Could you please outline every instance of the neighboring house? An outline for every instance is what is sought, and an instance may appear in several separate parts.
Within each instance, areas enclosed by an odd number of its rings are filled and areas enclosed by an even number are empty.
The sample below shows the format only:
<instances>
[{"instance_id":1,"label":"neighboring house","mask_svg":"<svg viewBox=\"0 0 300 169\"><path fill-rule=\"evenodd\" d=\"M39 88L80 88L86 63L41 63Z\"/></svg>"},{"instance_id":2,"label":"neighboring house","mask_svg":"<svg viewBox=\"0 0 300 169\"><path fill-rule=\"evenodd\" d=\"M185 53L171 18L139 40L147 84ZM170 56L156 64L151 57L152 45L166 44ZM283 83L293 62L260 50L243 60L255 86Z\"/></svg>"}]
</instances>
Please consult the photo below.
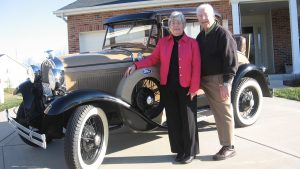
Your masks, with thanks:
<instances>
[{"instance_id":1,"label":"neighboring house","mask_svg":"<svg viewBox=\"0 0 300 169\"><path fill-rule=\"evenodd\" d=\"M8 55L0 54L0 66L1 64L0 70L0 74L1 82L5 89L6 88L15 88L27 79L27 67L13 58L9 57Z\"/></svg>"},{"instance_id":2,"label":"neighboring house","mask_svg":"<svg viewBox=\"0 0 300 169\"><path fill-rule=\"evenodd\" d=\"M67 22L69 47L69 53L93 51L100 51L102 47L103 38L105 34L105 28L102 23L108 18L112 16L142 11L146 9L150 9L172 7L196 7L202 3L210 3L223 16L223 20L222 24L235 34L249 33L252 40L251 47L251 62L257 65L265 65L268 69L269 73L291 73L293 74L300 73L299 36L298 22L299 12L297 12L300 0L88 0L78 0L54 12L55 15L63 19Z\"/></svg>"}]
</instances>

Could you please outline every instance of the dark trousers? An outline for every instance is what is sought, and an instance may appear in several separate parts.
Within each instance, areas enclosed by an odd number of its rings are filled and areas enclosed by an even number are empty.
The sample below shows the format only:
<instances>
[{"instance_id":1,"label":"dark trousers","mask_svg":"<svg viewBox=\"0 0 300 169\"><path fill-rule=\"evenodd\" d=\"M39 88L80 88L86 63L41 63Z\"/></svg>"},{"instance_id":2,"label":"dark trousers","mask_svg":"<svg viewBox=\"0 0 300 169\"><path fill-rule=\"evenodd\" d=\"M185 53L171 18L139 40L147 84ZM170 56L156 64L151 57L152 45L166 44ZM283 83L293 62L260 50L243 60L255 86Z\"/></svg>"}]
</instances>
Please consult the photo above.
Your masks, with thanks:
<instances>
[{"instance_id":1,"label":"dark trousers","mask_svg":"<svg viewBox=\"0 0 300 169\"><path fill-rule=\"evenodd\" d=\"M179 86L175 88L170 88L166 86L162 86L162 96L165 106L167 121L168 129L168 133L171 150L174 153L183 153L191 156L195 155L199 153L199 147L198 132L196 115L197 107L197 99L195 96L191 102L190 97L191 96L187 96L188 90L187 88L183 88Z\"/></svg>"}]
</instances>

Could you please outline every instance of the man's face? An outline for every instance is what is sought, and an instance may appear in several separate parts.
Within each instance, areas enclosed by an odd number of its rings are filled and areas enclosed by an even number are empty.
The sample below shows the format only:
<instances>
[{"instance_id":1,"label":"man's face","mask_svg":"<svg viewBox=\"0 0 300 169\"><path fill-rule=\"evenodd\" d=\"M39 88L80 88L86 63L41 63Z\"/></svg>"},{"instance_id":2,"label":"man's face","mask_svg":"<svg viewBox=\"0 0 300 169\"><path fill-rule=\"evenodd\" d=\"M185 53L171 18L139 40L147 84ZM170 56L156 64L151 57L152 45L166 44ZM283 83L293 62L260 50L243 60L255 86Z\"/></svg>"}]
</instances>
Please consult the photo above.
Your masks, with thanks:
<instances>
[{"instance_id":1,"label":"man's face","mask_svg":"<svg viewBox=\"0 0 300 169\"><path fill-rule=\"evenodd\" d=\"M198 11L197 16L199 22L202 28L206 31L214 24L214 18L213 14L209 13L206 9L202 9Z\"/></svg>"}]
</instances>

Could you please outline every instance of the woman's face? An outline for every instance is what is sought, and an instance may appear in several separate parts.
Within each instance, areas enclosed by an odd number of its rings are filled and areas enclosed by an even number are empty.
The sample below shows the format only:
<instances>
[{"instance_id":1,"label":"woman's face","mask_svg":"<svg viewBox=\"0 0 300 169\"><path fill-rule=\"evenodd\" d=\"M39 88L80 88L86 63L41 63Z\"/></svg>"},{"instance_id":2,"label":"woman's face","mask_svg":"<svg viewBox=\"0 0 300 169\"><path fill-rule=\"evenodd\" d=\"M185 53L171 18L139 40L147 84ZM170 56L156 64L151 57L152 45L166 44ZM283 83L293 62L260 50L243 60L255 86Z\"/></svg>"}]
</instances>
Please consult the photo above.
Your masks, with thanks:
<instances>
[{"instance_id":1,"label":"woman's face","mask_svg":"<svg viewBox=\"0 0 300 169\"><path fill-rule=\"evenodd\" d=\"M177 19L173 20L170 22L169 29L172 35L174 36L178 36L182 35L184 31L184 27L183 23L179 20L175 20Z\"/></svg>"}]
</instances>

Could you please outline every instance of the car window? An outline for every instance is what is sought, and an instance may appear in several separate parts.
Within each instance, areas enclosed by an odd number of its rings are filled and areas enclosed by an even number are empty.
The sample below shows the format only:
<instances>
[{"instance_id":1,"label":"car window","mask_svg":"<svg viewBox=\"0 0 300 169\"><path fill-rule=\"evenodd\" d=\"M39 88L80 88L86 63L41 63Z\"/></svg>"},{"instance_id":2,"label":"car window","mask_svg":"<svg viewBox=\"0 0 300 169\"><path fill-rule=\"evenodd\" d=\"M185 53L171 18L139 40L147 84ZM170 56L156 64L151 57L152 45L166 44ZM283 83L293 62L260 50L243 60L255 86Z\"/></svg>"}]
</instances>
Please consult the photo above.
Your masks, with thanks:
<instances>
[{"instance_id":1,"label":"car window","mask_svg":"<svg viewBox=\"0 0 300 169\"><path fill-rule=\"evenodd\" d=\"M196 38L200 31L200 25L198 21L193 19L187 19L186 22L186 26L184 30L185 32L189 37Z\"/></svg>"},{"instance_id":2,"label":"car window","mask_svg":"<svg viewBox=\"0 0 300 169\"><path fill-rule=\"evenodd\" d=\"M105 39L105 43L104 47L109 47L113 46L115 47L117 46L122 47L127 46L127 47L131 44L135 44L137 45L135 46L140 48L142 46L146 49L147 45L153 25L148 23L138 22L131 22L129 23L117 24L113 25L109 25L107 30L107 34ZM155 43L155 39L154 41L150 39L152 44ZM135 45L131 45L132 48Z\"/></svg>"}]
</instances>

